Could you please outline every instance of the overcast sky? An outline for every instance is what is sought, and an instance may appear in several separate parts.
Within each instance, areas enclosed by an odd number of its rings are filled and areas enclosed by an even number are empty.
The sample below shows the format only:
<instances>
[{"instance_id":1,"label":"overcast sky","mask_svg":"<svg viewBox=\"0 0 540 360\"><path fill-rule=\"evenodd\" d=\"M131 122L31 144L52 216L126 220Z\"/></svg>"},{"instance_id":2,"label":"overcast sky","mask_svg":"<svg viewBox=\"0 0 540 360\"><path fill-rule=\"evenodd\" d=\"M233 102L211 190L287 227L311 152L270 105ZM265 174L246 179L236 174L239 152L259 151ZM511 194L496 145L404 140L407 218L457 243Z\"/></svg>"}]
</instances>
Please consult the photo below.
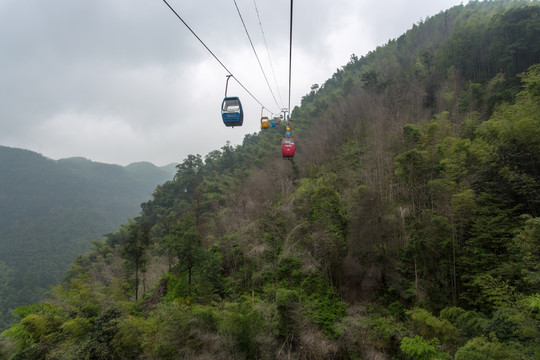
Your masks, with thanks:
<instances>
[{"instance_id":1,"label":"overcast sky","mask_svg":"<svg viewBox=\"0 0 540 360\"><path fill-rule=\"evenodd\" d=\"M189 31L161 0L0 0L0 145L32 150L54 159L81 156L95 161L125 165L138 161L149 161L159 166L182 161L189 154L205 154L223 146L229 139L233 145L241 143L245 134L259 131L261 106L232 79L229 85L228 96L240 96L245 112L244 127L226 128L221 120L220 107L225 89L226 71ZM360 57L402 34L421 20L466 1L452 0L296 0L294 4L291 107L299 105L301 97L308 93L312 84L322 84L339 68L345 65L353 53ZM290 0L236 0L274 95L270 91L247 37L233 0L167 0L170 4L235 77L267 108L274 112L288 104L288 69ZM268 52L264 44L260 23L264 31Z\"/></svg>"}]
</instances>

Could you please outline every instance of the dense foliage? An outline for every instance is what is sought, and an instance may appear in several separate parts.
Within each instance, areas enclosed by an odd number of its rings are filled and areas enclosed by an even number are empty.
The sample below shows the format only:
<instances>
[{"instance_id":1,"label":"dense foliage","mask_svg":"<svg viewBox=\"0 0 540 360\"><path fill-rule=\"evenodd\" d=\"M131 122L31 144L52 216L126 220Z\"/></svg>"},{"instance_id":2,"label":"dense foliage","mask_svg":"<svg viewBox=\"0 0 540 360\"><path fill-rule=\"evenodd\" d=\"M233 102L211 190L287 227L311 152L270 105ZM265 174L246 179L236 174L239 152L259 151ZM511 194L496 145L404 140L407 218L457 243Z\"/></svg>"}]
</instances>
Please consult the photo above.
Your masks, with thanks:
<instances>
[{"instance_id":1,"label":"dense foliage","mask_svg":"<svg viewBox=\"0 0 540 360\"><path fill-rule=\"evenodd\" d=\"M293 162L279 159L279 140L283 132L272 129L246 136L243 145L233 148L228 144L204 157L190 154L179 166L175 178L156 188L153 199L143 204L140 216L96 244L91 252L76 259L64 282L51 291L50 301L16 309L20 321L1 334L0 356L15 359L254 359L258 358L311 359L535 359L540 358L540 102L539 5L528 1L489 1L457 6L417 24L404 35L362 58L354 56L323 85L314 85L291 115L298 148Z\"/></svg>"},{"instance_id":2,"label":"dense foliage","mask_svg":"<svg viewBox=\"0 0 540 360\"><path fill-rule=\"evenodd\" d=\"M94 162L81 158L73 158L54 161L31 151L0 146L0 277L0 330L6 329L15 319L10 313L18 306L39 301L50 286L59 283L75 257L91 248L90 241L114 230L130 216L135 216L140 210L140 203L148 199L156 185L174 177L170 173L149 163L135 163L125 167Z\"/></svg>"}]
</instances>

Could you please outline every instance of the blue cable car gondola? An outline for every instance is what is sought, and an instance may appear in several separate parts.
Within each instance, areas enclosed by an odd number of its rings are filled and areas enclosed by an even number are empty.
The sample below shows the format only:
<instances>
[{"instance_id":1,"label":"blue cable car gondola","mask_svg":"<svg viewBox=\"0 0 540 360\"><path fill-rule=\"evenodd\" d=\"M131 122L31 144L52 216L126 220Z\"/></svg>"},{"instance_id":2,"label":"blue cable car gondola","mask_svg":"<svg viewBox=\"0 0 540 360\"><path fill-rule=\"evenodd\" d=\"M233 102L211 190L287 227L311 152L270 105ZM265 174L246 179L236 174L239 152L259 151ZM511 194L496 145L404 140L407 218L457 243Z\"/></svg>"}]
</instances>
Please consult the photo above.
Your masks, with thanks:
<instances>
[{"instance_id":1,"label":"blue cable car gondola","mask_svg":"<svg viewBox=\"0 0 540 360\"><path fill-rule=\"evenodd\" d=\"M227 97L227 93L228 85L229 80L232 75L230 74L226 76L227 78L225 90L225 97L222 103L221 110L222 119L225 125L229 127L242 126L243 122L243 111L241 103L239 97Z\"/></svg>"},{"instance_id":2,"label":"blue cable car gondola","mask_svg":"<svg viewBox=\"0 0 540 360\"><path fill-rule=\"evenodd\" d=\"M226 126L234 127L235 126L242 126L243 122L243 112L242 105L238 97L225 97L222 104L221 109L222 120Z\"/></svg>"}]
</instances>

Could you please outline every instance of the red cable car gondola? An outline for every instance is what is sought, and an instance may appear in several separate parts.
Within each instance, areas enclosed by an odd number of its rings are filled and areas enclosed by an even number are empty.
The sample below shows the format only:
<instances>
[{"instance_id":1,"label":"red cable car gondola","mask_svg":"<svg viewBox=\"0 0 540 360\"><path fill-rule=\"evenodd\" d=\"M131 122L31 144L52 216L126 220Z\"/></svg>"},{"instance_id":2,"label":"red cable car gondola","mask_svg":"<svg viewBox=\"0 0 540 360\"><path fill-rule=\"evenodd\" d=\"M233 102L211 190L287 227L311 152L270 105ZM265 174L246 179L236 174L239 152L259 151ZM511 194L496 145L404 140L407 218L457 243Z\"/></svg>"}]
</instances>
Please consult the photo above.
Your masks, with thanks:
<instances>
[{"instance_id":1,"label":"red cable car gondola","mask_svg":"<svg viewBox=\"0 0 540 360\"><path fill-rule=\"evenodd\" d=\"M282 155L284 159L292 158L294 157L295 149L295 142L293 137L283 137L281 143L281 147Z\"/></svg>"}]
</instances>

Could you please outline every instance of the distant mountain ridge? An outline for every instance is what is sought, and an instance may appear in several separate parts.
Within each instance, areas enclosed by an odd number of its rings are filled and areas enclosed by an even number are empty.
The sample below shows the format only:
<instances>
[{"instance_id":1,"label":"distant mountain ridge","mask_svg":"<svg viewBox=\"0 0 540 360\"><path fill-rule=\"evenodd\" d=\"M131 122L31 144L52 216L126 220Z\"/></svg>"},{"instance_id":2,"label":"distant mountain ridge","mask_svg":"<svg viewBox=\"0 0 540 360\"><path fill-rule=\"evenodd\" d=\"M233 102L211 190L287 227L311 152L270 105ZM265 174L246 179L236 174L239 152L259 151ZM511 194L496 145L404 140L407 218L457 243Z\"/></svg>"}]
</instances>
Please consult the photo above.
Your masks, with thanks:
<instances>
[{"instance_id":1,"label":"distant mountain ridge","mask_svg":"<svg viewBox=\"0 0 540 360\"><path fill-rule=\"evenodd\" d=\"M51 284L58 283L75 256L88 250L92 240L99 239L139 213L141 203L149 200L156 186L174 178L175 163L160 168L148 162L138 162L124 166L94 162L85 158L77 157L54 160L29 150L0 146L0 268L5 279L0 282L0 329L6 327L10 311L22 304L35 302Z\"/></svg>"}]
</instances>

